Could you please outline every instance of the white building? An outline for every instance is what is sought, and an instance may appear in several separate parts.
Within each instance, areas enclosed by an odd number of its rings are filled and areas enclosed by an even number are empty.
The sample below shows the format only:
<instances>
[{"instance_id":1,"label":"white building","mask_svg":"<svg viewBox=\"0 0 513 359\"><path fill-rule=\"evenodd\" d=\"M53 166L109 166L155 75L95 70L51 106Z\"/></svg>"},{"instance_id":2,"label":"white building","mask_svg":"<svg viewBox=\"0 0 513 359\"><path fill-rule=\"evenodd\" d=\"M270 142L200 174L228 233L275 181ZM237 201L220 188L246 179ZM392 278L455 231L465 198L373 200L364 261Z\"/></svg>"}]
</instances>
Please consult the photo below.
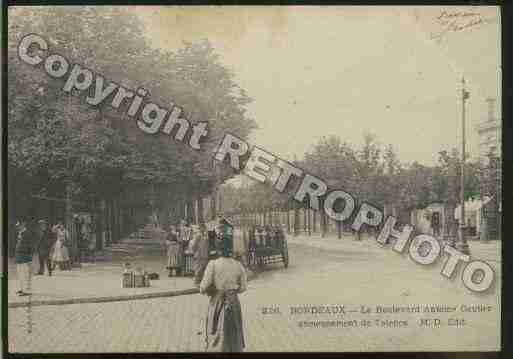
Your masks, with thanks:
<instances>
[{"instance_id":1,"label":"white building","mask_svg":"<svg viewBox=\"0 0 513 359\"><path fill-rule=\"evenodd\" d=\"M471 198L470 200L465 201L465 224L470 227L474 229L477 235L481 233L482 219L482 207L492 199L489 197L485 197L483 200ZM461 205L458 205L454 211L454 216L457 221L459 221L461 217Z\"/></svg>"}]
</instances>

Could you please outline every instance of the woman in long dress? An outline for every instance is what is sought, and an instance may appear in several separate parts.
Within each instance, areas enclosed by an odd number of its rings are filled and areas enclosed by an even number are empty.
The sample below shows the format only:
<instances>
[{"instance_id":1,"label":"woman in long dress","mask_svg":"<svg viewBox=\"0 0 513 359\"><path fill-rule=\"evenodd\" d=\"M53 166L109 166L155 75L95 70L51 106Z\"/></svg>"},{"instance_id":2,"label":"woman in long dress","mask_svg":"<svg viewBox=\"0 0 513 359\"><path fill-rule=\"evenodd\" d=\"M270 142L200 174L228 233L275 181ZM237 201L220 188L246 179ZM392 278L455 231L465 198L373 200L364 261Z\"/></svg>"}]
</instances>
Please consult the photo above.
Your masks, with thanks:
<instances>
[{"instance_id":1,"label":"woman in long dress","mask_svg":"<svg viewBox=\"0 0 513 359\"><path fill-rule=\"evenodd\" d=\"M246 290L247 286L247 277L245 269L240 262L232 258L232 249L229 241L223 241L223 247L220 258L209 261L202 280L200 284L200 293L205 294L209 296L209 303L206 324L206 351L229 352L240 352L244 350L245 346L241 307L238 295Z\"/></svg>"},{"instance_id":2,"label":"woman in long dress","mask_svg":"<svg viewBox=\"0 0 513 359\"><path fill-rule=\"evenodd\" d=\"M67 241L69 238L69 232L67 231L62 223L58 223L52 230L56 235L56 241L54 245L52 258L52 262L58 265L61 270L71 270L70 258L67 246Z\"/></svg>"},{"instance_id":3,"label":"woman in long dress","mask_svg":"<svg viewBox=\"0 0 513 359\"><path fill-rule=\"evenodd\" d=\"M180 237L177 232L174 226L170 226L168 233L166 237L167 253L167 257L168 261L167 264L167 268L169 271L169 277L171 277L174 271L176 276L181 274L182 267L183 263L183 246Z\"/></svg>"}]
</instances>

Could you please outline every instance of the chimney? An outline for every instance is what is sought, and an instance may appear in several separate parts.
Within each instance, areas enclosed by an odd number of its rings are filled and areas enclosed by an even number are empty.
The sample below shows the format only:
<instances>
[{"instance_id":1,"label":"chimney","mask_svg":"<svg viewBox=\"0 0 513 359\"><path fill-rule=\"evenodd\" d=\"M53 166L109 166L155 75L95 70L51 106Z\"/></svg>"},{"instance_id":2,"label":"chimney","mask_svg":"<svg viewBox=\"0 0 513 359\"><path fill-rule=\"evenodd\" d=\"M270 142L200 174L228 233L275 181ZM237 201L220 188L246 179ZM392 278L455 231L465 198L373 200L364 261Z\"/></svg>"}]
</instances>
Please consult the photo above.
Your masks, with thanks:
<instances>
[{"instance_id":1,"label":"chimney","mask_svg":"<svg viewBox=\"0 0 513 359\"><path fill-rule=\"evenodd\" d=\"M488 104L488 121L494 121L495 117L494 115L495 109L495 105L496 99L494 98L487 98L486 101Z\"/></svg>"}]
</instances>

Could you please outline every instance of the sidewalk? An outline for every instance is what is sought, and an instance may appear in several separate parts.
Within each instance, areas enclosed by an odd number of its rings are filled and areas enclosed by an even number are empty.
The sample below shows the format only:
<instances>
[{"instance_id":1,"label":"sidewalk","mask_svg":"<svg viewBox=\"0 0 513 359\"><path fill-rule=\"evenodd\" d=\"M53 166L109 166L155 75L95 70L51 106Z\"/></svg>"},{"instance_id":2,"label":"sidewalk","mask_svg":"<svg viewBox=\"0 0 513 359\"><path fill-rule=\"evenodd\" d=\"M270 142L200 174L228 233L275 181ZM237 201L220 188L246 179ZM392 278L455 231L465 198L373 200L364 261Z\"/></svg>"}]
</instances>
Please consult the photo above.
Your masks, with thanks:
<instances>
[{"instance_id":1,"label":"sidewalk","mask_svg":"<svg viewBox=\"0 0 513 359\"><path fill-rule=\"evenodd\" d=\"M46 274L32 277L32 295L30 299L32 303L42 301L76 300L80 298L92 298L120 296L133 296L150 293L159 293L194 289L192 277L168 277L165 268L165 259L150 258L144 259L140 258L136 260L129 260L133 267L140 266L146 271L159 273L160 279L151 281L151 287L141 288L122 288L123 261L119 261L96 263L84 263L81 268L75 268L71 271L63 271L57 270L53 272L51 277ZM8 298L8 303L24 303L28 301L28 297L20 297L16 295L18 283L16 279L16 272L14 264L9 263Z\"/></svg>"},{"instance_id":2,"label":"sidewalk","mask_svg":"<svg viewBox=\"0 0 513 359\"><path fill-rule=\"evenodd\" d=\"M193 284L193 276L169 277L166 269L167 257L159 239L132 240L127 239L109 249L105 260L93 263L83 263L81 268L74 268L70 271L55 270L51 277L47 275L33 275L31 296L19 297L16 293L18 289L18 284L15 265L12 259L9 259L8 278L8 303L9 307L27 306L30 299L31 305L67 304L90 302L102 302L165 297L197 293L198 289ZM159 274L159 280L150 280L150 287L136 288L122 288L122 274L126 262L130 262L132 268L140 267L150 273L154 272ZM33 264L34 274L39 264L35 255ZM253 279L254 273L248 271L248 280Z\"/></svg>"}]
</instances>

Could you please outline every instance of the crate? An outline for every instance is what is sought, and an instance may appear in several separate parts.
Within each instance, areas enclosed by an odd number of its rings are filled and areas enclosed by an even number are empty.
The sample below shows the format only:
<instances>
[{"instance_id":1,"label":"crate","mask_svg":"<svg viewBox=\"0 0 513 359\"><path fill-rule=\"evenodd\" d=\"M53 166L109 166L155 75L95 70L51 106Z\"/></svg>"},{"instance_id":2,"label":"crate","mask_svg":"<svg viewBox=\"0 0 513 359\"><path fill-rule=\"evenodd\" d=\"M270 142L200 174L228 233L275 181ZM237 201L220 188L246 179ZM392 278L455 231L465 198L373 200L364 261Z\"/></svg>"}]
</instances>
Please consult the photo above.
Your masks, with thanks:
<instances>
[{"instance_id":1,"label":"crate","mask_svg":"<svg viewBox=\"0 0 513 359\"><path fill-rule=\"evenodd\" d=\"M145 287L145 280L144 275L134 275L134 287Z\"/></svg>"}]
</instances>

